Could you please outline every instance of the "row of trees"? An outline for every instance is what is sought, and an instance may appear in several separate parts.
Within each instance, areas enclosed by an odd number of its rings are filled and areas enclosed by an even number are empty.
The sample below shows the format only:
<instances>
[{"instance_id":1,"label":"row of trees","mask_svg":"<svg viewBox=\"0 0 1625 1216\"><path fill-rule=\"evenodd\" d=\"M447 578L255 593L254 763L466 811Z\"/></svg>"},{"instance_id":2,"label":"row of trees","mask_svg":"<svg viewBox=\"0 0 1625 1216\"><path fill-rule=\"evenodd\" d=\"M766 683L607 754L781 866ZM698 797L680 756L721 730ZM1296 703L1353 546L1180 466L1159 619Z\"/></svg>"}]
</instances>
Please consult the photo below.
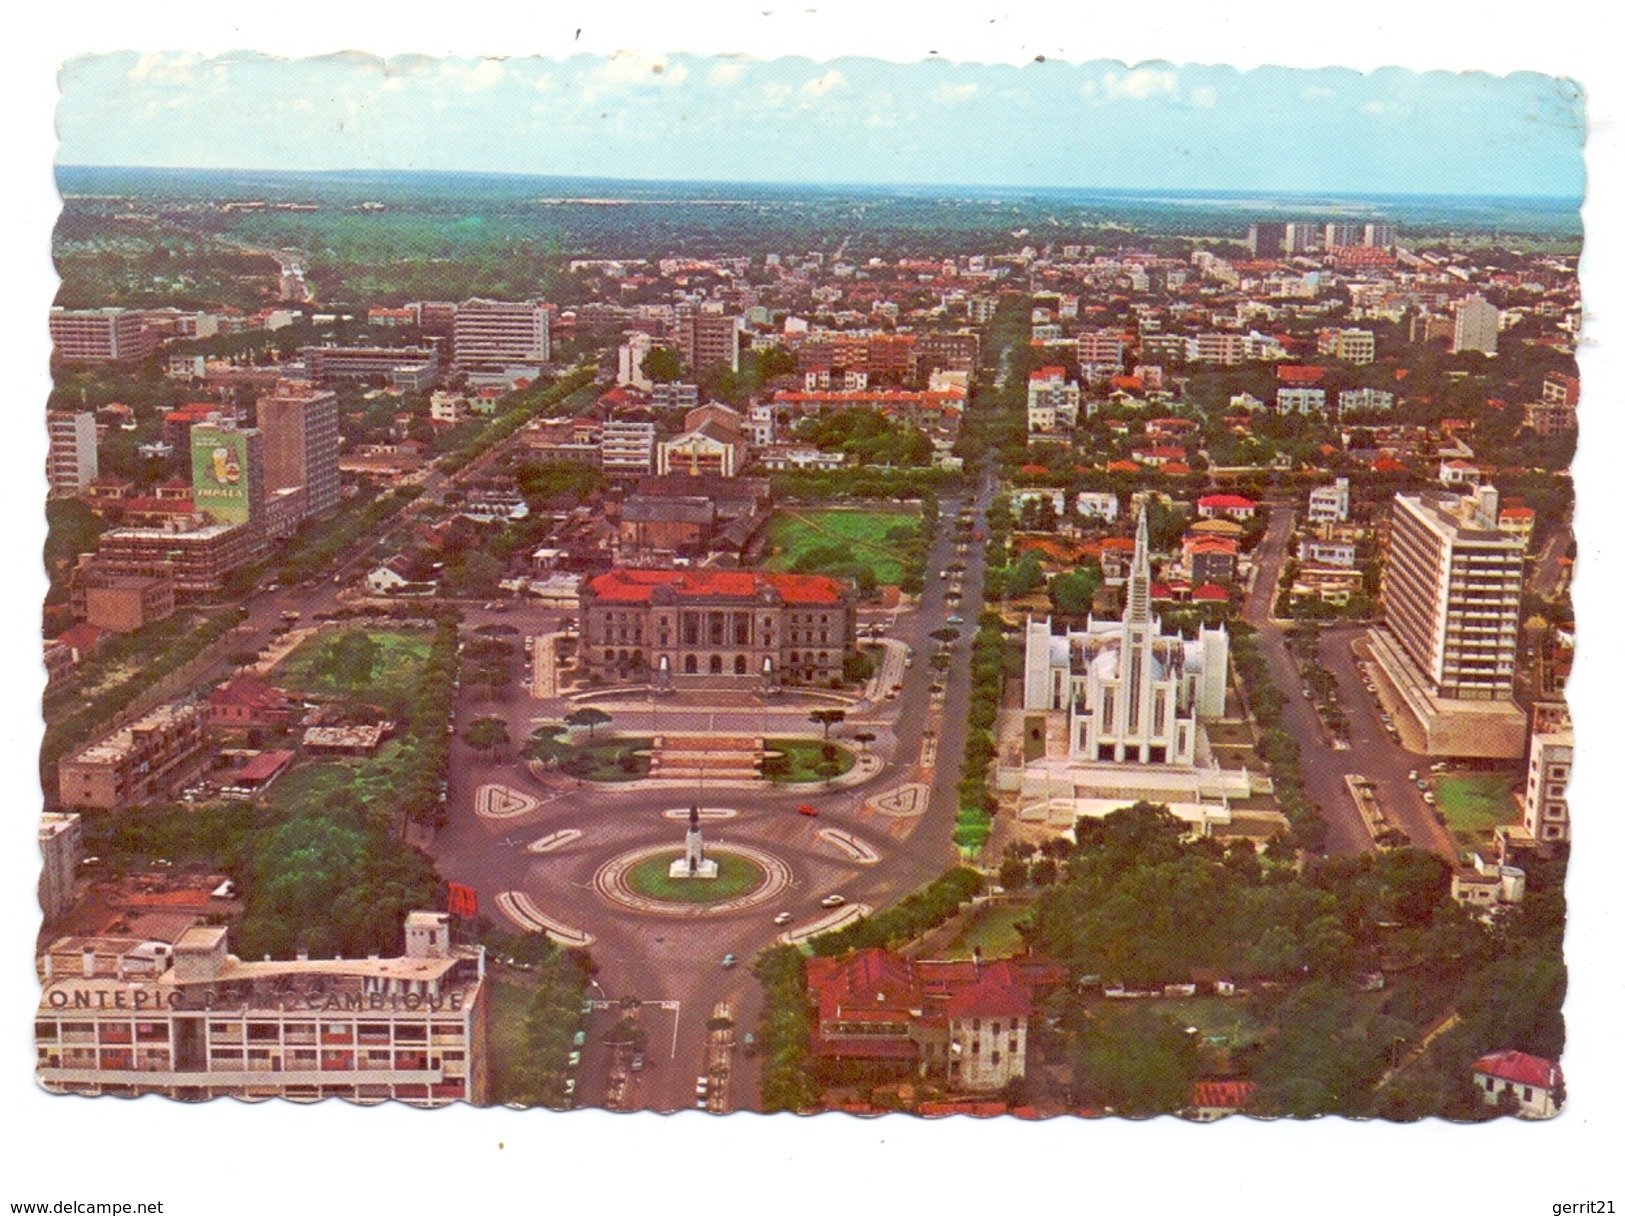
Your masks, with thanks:
<instances>
[{"instance_id":1,"label":"row of trees","mask_svg":"<svg viewBox=\"0 0 1625 1216\"><path fill-rule=\"evenodd\" d=\"M963 866L950 869L929 884L912 892L893 907L834 931L821 934L812 939L811 945L814 955L829 957L868 947L890 947L912 939L946 922L967 901L981 892L986 882L980 872Z\"/></svg>"},{"instance_id":2,"label":"row of trees","mask_svg":"<svg viewBox=\"0 0 1625 1216\"><path fill-rule=\"evenodd\" d=\"M548 386L528 389L510 394L505 400L505 409L471 437L438 461L439 469L448 474L457 473L498 443L512 435L535 417L544 416L567 398L593 381L597 370L589 365L575 368Z\"/></svg>"},{"instance_id":3,"label":"row of trees","mask_svg":"<svg viewBox=\"0 0 1625 1216\"><path fill-rule=\"evenodd\" d=\"M1250 627L1239 619L1231 624L1231 657L1237 674L1245 687L1248 705L1261 731L1257 749L1269 765L1277 804L1291 823L1293 840L1304 849L1317 850L1324 845L1326 828L1318 807L1309 800L1303 784L1300 747L1296 739L1285 729L1283 716L1284 698L1272 681L1267 664Z\"/></svg>"},{"instance_id":4,"label":"row of trees","mask_svg":"<svg viewBox=\"0 0 1625 1216\"><path fill-rule=\"evenodd\" d=\"M984 612L972 644L970 666L970 691L963 767L956 791L959 802L953 841L967 854L974 854L986 843L997 804L990 784L996 748L993 732L1002 695L1005 642L998 613Z\"/></svg>"}]
</instances>

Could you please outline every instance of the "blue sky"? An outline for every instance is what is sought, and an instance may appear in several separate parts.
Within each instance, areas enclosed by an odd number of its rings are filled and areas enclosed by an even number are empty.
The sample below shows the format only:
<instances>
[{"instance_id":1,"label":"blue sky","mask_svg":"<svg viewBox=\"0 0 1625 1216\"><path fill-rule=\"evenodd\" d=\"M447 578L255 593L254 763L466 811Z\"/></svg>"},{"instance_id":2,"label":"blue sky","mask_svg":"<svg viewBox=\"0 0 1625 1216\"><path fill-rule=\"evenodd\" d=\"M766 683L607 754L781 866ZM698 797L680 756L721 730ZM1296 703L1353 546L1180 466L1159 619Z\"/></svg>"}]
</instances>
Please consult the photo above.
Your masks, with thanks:
<instances>
[{"instance_id":1,"label":"blue sky","mask_svg":"<svg viewBox=\"0 0 1625 1216\"><path fill-rule=\"evenodd\" d=\"M1542 75L1261 68L1245 73L1224 67L1042 61L1016 66L843 59L830 61L626 54L607 58L527 59L331 56L290 61L245 53L219 56L119 53L71 60L60 73L59 163L278 169L386 168L489 171L634 178L851 183L916 183L1377 193L1439 193L1576 196L1583 194L1583 99L1574 83Z\"/></svg>"}]
</instances>

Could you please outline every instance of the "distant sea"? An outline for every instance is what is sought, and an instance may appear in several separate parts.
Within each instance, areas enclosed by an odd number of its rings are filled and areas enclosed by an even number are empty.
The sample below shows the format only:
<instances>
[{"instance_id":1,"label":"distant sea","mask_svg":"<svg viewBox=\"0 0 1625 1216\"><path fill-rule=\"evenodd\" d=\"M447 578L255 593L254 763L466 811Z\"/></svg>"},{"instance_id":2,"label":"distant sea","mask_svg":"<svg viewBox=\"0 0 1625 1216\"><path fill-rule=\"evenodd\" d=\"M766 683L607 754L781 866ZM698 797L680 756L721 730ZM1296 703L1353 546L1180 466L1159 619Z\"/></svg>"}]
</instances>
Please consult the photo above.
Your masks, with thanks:
<instances>
[{"instance_id":1,"label":"distant sea","mask_svg":"<svg viewBox=\"0 0 1625 1216\"><path fill-rule=\"evenodd\" d=\"M1521 196L1333 193L929 184L832 184L669 181L397 170L285 171L85 166L58 166L58 187L65 197L121 197L150 200L263 200L351 206L367 200L409 209L416 203L440 207L459 202L469 210L542 201L623 199L630 203L804 203L852 206L906 204L912 211L937 207L1010 208L1012 222L1038 219L1055 210L1154 229L1198 231L1235 230L1254 220L1381 220L1395 223L1402 232L1510 233L1546 237L1581 235L1580 198Z\"/></svg>"}]
</instances>

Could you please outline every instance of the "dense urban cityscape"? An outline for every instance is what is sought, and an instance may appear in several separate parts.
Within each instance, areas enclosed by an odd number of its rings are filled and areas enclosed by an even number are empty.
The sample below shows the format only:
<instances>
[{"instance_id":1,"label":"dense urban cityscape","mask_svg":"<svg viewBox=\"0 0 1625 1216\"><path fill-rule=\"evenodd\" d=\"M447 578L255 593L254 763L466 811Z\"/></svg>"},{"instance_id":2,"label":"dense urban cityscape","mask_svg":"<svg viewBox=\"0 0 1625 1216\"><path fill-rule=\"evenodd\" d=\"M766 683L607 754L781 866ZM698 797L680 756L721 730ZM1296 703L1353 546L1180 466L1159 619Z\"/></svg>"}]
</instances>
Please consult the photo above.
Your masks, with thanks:
<instances>
[{"instance_id":1,"label":"dense urban cityscape","mask_svg":"<svg viewBox=\"0 0 1625 1216\"><path fill-rule=\"evenodd\" d=\"M824 190L399 174L204 174L63 167L49 436L38 1081L51 1092L565 1107L1045 1116L1550 1117L1563 1106L1564 894L1573 739L1563 693L1572 658L1579 232L1573 207L1495 209L1444 198L1191 200L1058 192Z\"/></svg>"}]
</instances>

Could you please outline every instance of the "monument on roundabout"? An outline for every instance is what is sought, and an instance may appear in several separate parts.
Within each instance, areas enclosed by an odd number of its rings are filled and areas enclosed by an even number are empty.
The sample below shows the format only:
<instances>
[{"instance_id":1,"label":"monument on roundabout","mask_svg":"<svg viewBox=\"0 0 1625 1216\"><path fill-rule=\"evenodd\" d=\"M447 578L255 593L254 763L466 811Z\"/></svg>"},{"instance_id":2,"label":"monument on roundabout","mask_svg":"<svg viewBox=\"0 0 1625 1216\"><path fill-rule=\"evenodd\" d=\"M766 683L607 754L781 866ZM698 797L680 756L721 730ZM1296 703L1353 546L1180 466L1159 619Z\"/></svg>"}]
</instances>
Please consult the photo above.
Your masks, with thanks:
<instances>
[{"instance_id":1,"label":"monument on roundabout","mask_svg":"<svg viewBox=\"0 0 1625 1216\"><path fill-rule=\"evenodd\" d=\"M715 879L718 875L718 862L705 858L697 804L690 809L684 855L672 861L668 872L671 879Z\"/></svg>"}]
</instances>

